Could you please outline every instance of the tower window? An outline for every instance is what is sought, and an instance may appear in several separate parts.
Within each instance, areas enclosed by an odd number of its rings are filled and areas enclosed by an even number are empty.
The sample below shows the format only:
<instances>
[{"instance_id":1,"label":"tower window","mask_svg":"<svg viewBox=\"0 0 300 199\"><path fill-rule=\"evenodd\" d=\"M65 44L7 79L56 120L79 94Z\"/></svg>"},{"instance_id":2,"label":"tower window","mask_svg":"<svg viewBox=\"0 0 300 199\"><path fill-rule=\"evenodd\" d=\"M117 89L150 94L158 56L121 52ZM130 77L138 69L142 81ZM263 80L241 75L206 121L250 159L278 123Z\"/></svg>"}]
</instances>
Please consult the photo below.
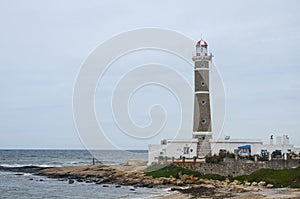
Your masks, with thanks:
<instances>
[{"instance_id":1,"label":"tower window","mask_svg":"<svg viewBox=\"0 0 300 199\"><path fill-rule=\"evenodd\" d=\"M203 81L201 81L201 86L205 86L205 82Z\"/></svg>"},{"instance_id":2,"label":"tower window","mask_svg":"<svg viewBox=\"0 0 300 199\"><path fill-rule=\"evenodd\" d=\"M201 104L204 105L206 104L206 100L204 99L202 99Z\"/></svg>"},{"instance_id":3,"label":"tower window","mask_svg":"<svg viewBox=\"0 0 300 199\"><path fill-rule=\"evenodd\" d=\"M201 122L202 124L206 124L206 120L204 119L202 119Z\"/></svg>"},{"instance_id":4,"label":"tower window","mask_svg":"<svg viewBox=\"0 0 300 199\"><path fill-rule=\"evenodd\" d=\"M189 151L190 147L184 147L184 154L189 154Z\"/></svg>"}]
</instances>

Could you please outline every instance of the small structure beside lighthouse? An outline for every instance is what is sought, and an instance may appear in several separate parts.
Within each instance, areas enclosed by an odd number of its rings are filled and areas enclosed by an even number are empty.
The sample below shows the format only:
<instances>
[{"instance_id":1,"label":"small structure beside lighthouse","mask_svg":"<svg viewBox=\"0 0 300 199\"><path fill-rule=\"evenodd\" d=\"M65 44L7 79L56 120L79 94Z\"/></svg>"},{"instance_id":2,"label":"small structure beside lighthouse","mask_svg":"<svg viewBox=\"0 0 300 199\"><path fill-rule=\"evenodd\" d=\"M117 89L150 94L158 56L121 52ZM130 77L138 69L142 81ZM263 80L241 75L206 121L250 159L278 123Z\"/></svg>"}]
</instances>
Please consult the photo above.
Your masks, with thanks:
<instances>
[{"instance_id":1,"label":"small structure beside lighthouse","mask_svg":"<svg viewBox=\"0 0 300 199\"><path fill-rule=\"evenodd\" d=\"M193 134L193 138L198 140L197 151L197 157L204 157L209 154L211 154L211 148L209 140L212 139L212 129L210 99L210 67L212 60L212 54L208 52L208 44L202 39L196 43L196 55L192 58L194 62L194 94L195 92L194 99L194 111Z\"/></svg>"}]
</instances>

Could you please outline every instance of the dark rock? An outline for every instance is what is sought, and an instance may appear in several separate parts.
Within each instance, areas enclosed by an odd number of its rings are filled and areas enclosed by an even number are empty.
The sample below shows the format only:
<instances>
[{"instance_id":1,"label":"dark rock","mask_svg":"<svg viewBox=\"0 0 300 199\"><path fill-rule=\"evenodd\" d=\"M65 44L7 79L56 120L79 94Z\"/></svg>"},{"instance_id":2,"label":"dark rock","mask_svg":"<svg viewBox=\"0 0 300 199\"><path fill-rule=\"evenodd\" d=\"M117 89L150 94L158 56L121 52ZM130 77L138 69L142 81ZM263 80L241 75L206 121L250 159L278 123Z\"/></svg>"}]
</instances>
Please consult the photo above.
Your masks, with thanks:
<instances>
[{"instance_id":1,"label":"dark rock","mask_svg":"<svg viewBox=\"0 0 300 199\"><path fill-rule=\"evenodd\" d=\"M115 188L120 188L121 186L120 185L116 185Z\"/></svg>"},{"instance_id":2,"label":"dark rock","mask_svg":"<svg viewBox=\"0 0 300 199\"><path fill-rule=\"evenodd\" d=\"M69 179L68 183L71 184L73 184L75 181L73 179Z\"/></svg>"},{"instance_id":3,"label":"dark rock","mask_svg":"<svg viewBox=\"0 0 300 199\"><path fill-rule=\"evenodd\" d=\"M19 176L24 175L20 173L16 173L18 174L13 174Z\"/></svg>"},{"instance_id":4,"label":"dark rock","mask_svg":"<svg viewBox=\"0 0 300 199\"><path fill-rule=\"evenodd\" d=\"M16 167L6 167L0 166L0 171L7 171L14 172L29 173L35 173L40 171L44 169L47 167L30 166ZM52 167L48 167L46 168L51 168Z\"/></svg>"},{"instance_id":5,"label":"dark rock","mask_svg":"<svg viewBox=\"0 0 300 199\"><path fill-rule=\"evenodd\" d=\"M176 190L184 194L189 194L193 196L191 197L198 198L204 198L202 197L211 198L216 193L215 190L215 188L208 188L204 187L200 186L202 187L193 187L185 189L178 189Z\"/></svg>"},{"instance_id":6,"label":"dark rock","mask_svg":"<svg viewBox=\"0 0 300 199\"><path fill-rule=\"evenodd\" d=\"M130 191L135 191L135 189L134 188L130 188Z\"/></svg>"},{"instance_id":7,"label":"dark rock","mask_svg":"<svg viewBox=\"0 0 300 199\"><path fill-rule=\"evenodd\" d=\"M162 185L166 185L170 184L170 181L167 180L163 180L162 183Z\"/></svg>"},{"instance_id":8,"label":"dark rock","mask_svg":"<svg viewBox=\"0 0 300 199\"><path fill-rule=\"evenodd\" d=\"M101 187L110 187L108 185L104 185Z\"/></svg>"},{"instance_id":9,"label":"dark rock","mask_svg":"<svg viewBox=\"0 0 300 199\"><path fill-rule=\"evenodd\" d=\"M83 180L81 179L77 179L77 182L83 182Z\"/></svg>"},{"instance_id":10,"label":"dark rock","mask_svg":"<svg viewBox=\"0 0 300 199\"><path fill-rule=\"evenodd\" d=\"M33 180L33 178L28 179L31 180Z\"/></svg>"},{"instance_id":11,"label":"dark rock","mask_svg":"<svg viewBox=\"0 0 300 199\"><path fill-rule=\"evenodd\" d=\"M39 181L45 181L43 179L39 179Z\"/></svg>"},{"instance_id":12,"label":"dark rock","mask_svg":"<svg viewBox=\"0 0 300 199\"><path fill-rule=\"evenodd\" d=\"M183 189L180 188L172 187L170 190L173 191L178 191Z\"/></svg>"},{"instance_id":13,"label":"dark rock","mask_svg":"<svg viewBox=\"0 0 300 199\"><path fill-rule=\"evenodd\" d=\"M92 178L90 179L94 182L98 182L100 180L97 178Z\"/></svg>"},{"instance_id":14,"label":"dark rock","mask_svg":"<svg viewBox=\"0 0 300 199\"><path fill-rule=\"evenodd\" d=\"M153 186L154 185L150 184L146 187L149 188L153 188Z\"/></svg>"},{"instance_id":15,"label":"dark rock","mask_svg":"<svg viewBox=\"0 0 300 199\"><path fill-rule=\"evenodd\" d=\"M147 187L148 185L149 184L139 183L135 185L134 188L141 187Z\"/></svg>"},{"instance_id":16,"label":"dark rock","mask_svg":"<svg viewBox=\"0 0 300 199\"><path fill-rule=\"evenodd\" d=\"M93 183L93 180L88 179L84 181L86 182L84 183Z\"/></svg>"},{"instance_id":17,"label":"dark rock","mask_svg":"<svg viewBox=\"0 0 300 199\"><path fill-rule=\"evenodd\" d=\"M108 183L110 182L110 179L106 177L99 179L95 179L95 183L97 184Z\"/></svg>"}]
</instances>

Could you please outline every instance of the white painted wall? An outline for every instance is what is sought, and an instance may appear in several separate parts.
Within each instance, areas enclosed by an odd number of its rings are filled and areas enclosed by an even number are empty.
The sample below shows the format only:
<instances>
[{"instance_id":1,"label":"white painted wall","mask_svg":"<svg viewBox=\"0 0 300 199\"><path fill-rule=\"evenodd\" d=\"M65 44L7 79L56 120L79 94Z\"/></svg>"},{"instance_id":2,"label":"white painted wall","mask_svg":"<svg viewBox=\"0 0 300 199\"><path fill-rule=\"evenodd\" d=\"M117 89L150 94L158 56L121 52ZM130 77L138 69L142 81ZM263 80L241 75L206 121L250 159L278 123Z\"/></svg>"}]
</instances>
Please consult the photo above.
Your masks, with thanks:
<instances>
[{"instance_id":1,"label":"white painted wall","mask_svg":"<svg viewBox=\"0 0 300 199\"><path fill-rule=\"evenodd\" d=\"M294 146L294 150L296 154L300 154L300 146Z\"/></svg>"},{"instance_id":2,"label":"white painted wall","mask_svg":"<svg viewBox=\"0 0 300 199\"><path fill-rule=\"evenodd\" d=\"M188 158L192 158L195 156L197 156L197 140L192 140L178 141L174 140L172 141L168 141L167 146L167 150L166 150L168 158L169 157L173 157L176 159L180 157L180 156ZM189 152L188 154L184 154L184 147L189 147Z\"/></svg>"},{"instance_id":3,"label":"white painted wall","mask_svg":"<svg viewBox=\"0 0 300 199\"><path fill-rule=\"evenodd\" d=\"M148 146L148 165L152 165L150 164L157 161L156 159L155 161L155 157L161 156L160 155L161 150L162 152L163 147L167 146L165 145L157 145L151 144L149 145Z\"/></svg>"},{"instance_id":4,"label":"white painted wall","mask_svg":"<svg viewBox=\"0 0 300 199\"><path fill-rule=\"evenodd\" d=\"M148 145L148 165L151 165L151 163L159 161L156 158L160 156L171 158L174 157L175 159L180 158L180 156L188 158L192 158L197 155L197 139L192 139L188 140L167 140L167 144L162 145L154 145L152 144ZM184 147L189 147L189 149L188 154L184 154Z\"/></svg>"}]
</instances>

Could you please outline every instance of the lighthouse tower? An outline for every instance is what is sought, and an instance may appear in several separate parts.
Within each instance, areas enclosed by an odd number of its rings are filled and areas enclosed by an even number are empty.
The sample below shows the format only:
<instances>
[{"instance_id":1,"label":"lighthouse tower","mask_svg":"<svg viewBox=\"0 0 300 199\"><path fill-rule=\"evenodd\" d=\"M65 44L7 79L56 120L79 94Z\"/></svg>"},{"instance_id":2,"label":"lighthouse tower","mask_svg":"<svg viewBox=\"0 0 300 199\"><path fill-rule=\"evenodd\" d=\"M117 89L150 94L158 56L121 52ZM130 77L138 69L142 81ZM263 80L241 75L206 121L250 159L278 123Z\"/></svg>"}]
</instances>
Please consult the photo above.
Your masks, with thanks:
<instances>
[{"instance_id":1,"label":"lighthouse tower","mask_svg":"<svg viewBox=\"0 0 300 199\"><path fill-rule=\"evenodd\" d=\"M204 157L207 155L211 154L211 148L209 140L212 139L212 128L211 119L210 96L209 82L210 76L210 67L212 60L212 54L208 54L208 44L202 39L196 43L196 54L193 58L194 64L194 76L195 86L194 109L194 113L193 134L193 138L198 139L197 150L197 157Z\"/></svg>"}]
</instances>

